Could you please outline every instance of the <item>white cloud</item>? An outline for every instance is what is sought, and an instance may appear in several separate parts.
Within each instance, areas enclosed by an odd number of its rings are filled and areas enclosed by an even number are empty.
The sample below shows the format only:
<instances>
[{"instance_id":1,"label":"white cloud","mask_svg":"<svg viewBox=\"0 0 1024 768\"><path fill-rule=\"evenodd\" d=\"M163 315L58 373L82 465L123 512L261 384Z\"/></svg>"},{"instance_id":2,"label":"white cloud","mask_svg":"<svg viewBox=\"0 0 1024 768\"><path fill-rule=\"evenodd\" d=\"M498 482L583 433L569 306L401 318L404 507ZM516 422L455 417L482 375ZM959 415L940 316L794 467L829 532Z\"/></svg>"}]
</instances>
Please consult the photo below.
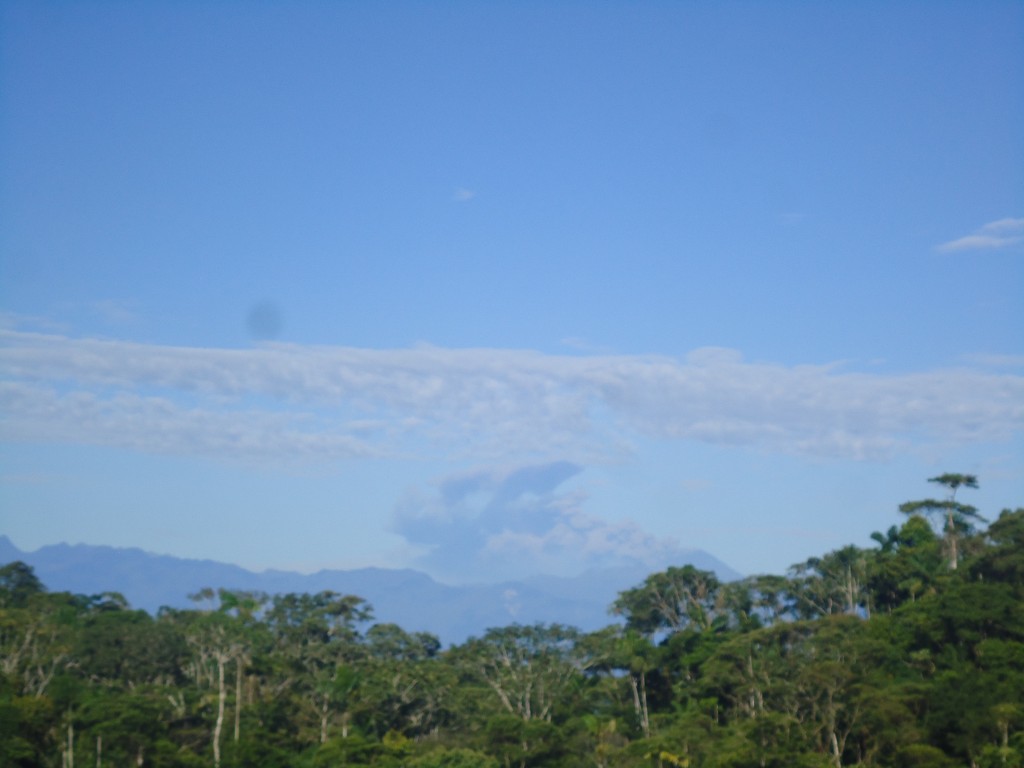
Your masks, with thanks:
<instances>
[{"instance_id":1,"label":"white cloud","mask_svg":"<svg viewBox=\"0 0 1024 768\"><path fill-rule=\"evenodd\" d=\"M655 538L631 522L611 523L583 512L586 493L562 487L582 471L580 466L561 461L547 463L475 470L442 478L431 490L410 492L395 512L394 530L424 552L418 563L443 578L461 580L476 578L487 572L489 580L515 579L539 572L557 575L576 575L590 567L642 566L655 569L685 553L674 541Z\"/></svg>"},{"instance_id":2,"label":"white cloud","mask_svg":"<svg viewBox=\"0 0 1024 768\"><path fill-rule=\"evenodd\" d=\"M1019 235L1024 233L1024 218L1004 218L987 224L982 227L981 232L992 235L999 235L1014 234Z\"/></svg>"},{"instance_id":3,"label":"white cloud","mask_svg":"<svg viewBox=\"0 0 1024 768\"><path fill-rule=\"evenodd\" d=\"M943 252L1000 248L1024 242L1024 218L1004 218L984 225L971 234L939 245L936 249Z\"/></svg>"},{"instance_id":4,"label":"white cloud","mask_svg":"<svg viewBox=\"0 0 1024 768\"><path fill-rule=\"evenodd\" d=\"M244 350L173 347L0 330L1 439L115 445L142 451L245 458L340 459L372 455L537 460L566 457L582 462L626 455L635 439L689 440L809 455L862 459L883 457L917 444L1005 440L1024 428L1024 377L1007 372L961 368L898 375L846 372L838 365L786 366L746 362L735 350L698 350L683 360L666 357L617 355L559 356L519 350L418 348L385 350L270 344Z\"/></svg>"},{"instance_id":5,"label":"white cloud","mask_svg":"<svg viewBox=\"0 0 1024 768\"><path fill-rule=\"evenodd\" d=\"M0 402L4 403L4 417L0 425L0 437L5 440L115 446L149 453L207 456L246 460L295 461L366 457L378 452L358 436L364 431L356 427L324 432L301 414L278 414L249 410L218 410L183 406L167 398L124 393L108 396L82 391L63 393L54 388L33 386L18 382L0 382Z\"/></svg>"},{"instance_id":6,"label":"white cloud","mask_svg":"<svg viewBox=\"0 0 1024 768\"><path fill-rule=\"evenodd\" d=\"M453 195L453 200L456 202L467 202L476 197L476 191L461 187L456 189Z\"/></svg>"}]
</instances>

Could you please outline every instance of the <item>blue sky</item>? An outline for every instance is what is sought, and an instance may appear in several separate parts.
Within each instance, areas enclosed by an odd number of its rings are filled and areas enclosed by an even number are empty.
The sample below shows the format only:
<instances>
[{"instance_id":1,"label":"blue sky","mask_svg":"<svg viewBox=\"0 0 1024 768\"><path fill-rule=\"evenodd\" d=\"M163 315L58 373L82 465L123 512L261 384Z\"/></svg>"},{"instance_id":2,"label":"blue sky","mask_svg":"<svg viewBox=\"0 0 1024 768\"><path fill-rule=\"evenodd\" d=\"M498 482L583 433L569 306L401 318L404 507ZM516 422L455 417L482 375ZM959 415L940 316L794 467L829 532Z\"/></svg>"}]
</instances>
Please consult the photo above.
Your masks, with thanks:
<instances>
[{"instance_id":1,"label":"blue sky","mask_svg":"<svg viewBox=\"0 0 1024 768\"><path fill-rule=\"evenodd\" d=\"M659 568L700 547L745 573L776 571L899 522L898 503L936 493L925 478L948 471L977 473L982 487L964 498L989 516L1024 503L1024 11L1020 2L787 3L12 2L0 7L0 529L24 550L61 541L120 545L264 568L420 567L447 581L477 581L637 561Z\"/></svg>"}]
</instances>

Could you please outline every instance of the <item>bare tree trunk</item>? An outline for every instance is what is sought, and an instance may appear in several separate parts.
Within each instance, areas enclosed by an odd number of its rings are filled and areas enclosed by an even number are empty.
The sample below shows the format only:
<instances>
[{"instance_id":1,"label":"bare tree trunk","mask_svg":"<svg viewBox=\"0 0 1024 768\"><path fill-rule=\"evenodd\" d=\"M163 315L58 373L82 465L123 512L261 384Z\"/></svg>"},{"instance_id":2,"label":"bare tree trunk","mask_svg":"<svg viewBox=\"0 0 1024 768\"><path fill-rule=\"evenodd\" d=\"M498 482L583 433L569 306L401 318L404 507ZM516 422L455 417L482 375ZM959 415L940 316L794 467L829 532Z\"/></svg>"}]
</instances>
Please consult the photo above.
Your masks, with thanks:
<instances>
[{"instance_id":1,"label":"bare tree trunk","mask_svg":"<svg viewBox=\"0 0 1024 768\"><path fill-rule=\"evenodd\" d=\"M327 742L328 725L329 713L327 697L325 695L321 703L320 718L320 743L323 744Z\"/></svg>"},{"instance_id":2,"label":"bare tree trunk","mask_svg":"<svg viewBox=\"0 0 1024 768\"><path fill-rule=\"evenodd\" d=\"M242 693L241 689L242 681L242 660L239 655L236 659L236 683L234 715L234 742L237 744L240 738L240 713L242 702Z\"/></svg>"},{"instance_id":3,"label":"bare tree trunk","mask_svg":"<svg viewBox=\"0 0 1024 768\"><path fill-rule=\"evenodd\" d=\"M73 724L69 721L67 728L67 744L68 764L68 768L74 768L74 731Z\"/></svg>"},{"instance_id":4,"label":"bare tree trunk","mask_svg":"<svg viewBox=\"0 0 1024 768\"><path fill-rule=\"evenodd\" d=\"M830 735L830 743L833 754L833 758L836 768L842 768L841 757L841 752L838 743L837 736L834 729L833 729Z\"/></svg>"},{"instance_id":5,"label":"bare tree trunk","mask_svg":"<svg viewBox=\"0 0 1024 768\"><path fill-rule=\"evenodd\" d=\"M218 710L213 737L213 747L215 768L220 768L221 755L220 746L220 741L222 730L225 711L226 699L225 672L225 658L223 654L218 654L217 658L218 674Z\"/></svg>"},{"instance_id":6,"label":"bare tree trunk","mask_svg":"<svg viewBox=\"0 0 1024 768\"><path fill-rule=\"evenodd\" d=\"M958 565L958 551L957 536L952 511L950 511L947 517L947 527L950 550L950 565L952 570L956 570Z\"/></svg>"},{"instance_id":7,"label":"bare tree trunk","mask_svg":"<svg viewBox=\"0 0 1024 768\"><path fill-rule=\"evenodd\" d=\"M645 675L642 671L639 676L630 675L629 677L633 695L635 712L640 724L645 738L650 738L650 726L645 683Z\"/></svg>"},{"instance_id":8,"label":"bare tree trunk","mask_svg":"<svg viewBox=\"0 0 1024 768\"><path fill-rule=\"evenodd\" d=\"M101 768L102 764L102 736L98 735L96 742L96 768Z\"/></svg>"}]
</instances>

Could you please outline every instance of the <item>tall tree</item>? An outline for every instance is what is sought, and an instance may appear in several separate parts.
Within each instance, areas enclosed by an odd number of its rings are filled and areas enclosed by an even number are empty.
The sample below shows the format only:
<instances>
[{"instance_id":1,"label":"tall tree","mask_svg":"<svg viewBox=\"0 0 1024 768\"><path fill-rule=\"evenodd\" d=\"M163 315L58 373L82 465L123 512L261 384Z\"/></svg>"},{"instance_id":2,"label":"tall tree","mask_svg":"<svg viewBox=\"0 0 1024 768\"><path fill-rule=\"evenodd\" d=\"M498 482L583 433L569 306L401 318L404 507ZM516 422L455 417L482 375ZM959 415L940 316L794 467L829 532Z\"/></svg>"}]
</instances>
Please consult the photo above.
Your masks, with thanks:
<instances>
[{"instance_id":1,"label":"tall tree","mask_svg":"<svg viewBox=\"0 0 1024 768\"><path fill-rule=\"evenodd\" d=\"M21 561L15 561L0 567L0 608L25 608L31 596L44 592L45 589L35 574L33 568Z\"/></svg>"},{"instance_id":2,"label":"tall tree","mask_svg":"<svg viewBox=\"0 0 1024 768\"><path fill-rule=\"evenodd\" d=\"M680 567L670 567L664 571L650 575L640 586L622 592L612 606L612 613L626 617L627 626L648 635L654 635L661 631L676 632L688 627L703 630L709 629L716 615L717 597L720 583L714 573L698 569L691 565Z\"/></svg>"},{"instance_id":3,"label":"tall tree","mask_svg":"<svg viewBox=\"0 0 1024 768\"><path fill-rule=\"evenodd\" d=\"M412 737L420 737L436 732L443 720L446 700L457 683L450 665L441 665L437 657L441 643L435 636L425 633L407 633L395 624L377 624L367 631L364 643L366 654L360 665L365 682L359 687L360 708L365 715L359 719L368 724L368 728L381 736L390 731Z\"/></svg>"},{"instance_id":4,"label":"tall tree","mask_svg":"<svg viewBox=\"0 0 1024 768\"><path fill-rule=\"evenodd\" d=\"M578 630L567 626L538 624L531 626L514 625L506 628L488 630L483 638L469 641L463 648L460 660L466 670L475 674L492 689L506 712L525 721L536 720L551 721L556 706L580 674L583 664L577 657Z\"/></svg>"},{"instance_id":5,"label":"tall tree","mask_svg":"<svg viewBox=\"0 0 1024 768\"><path fill-rule=\"evenodd\" d=\"M928 479L947 488L949 492L947 498L943 500L927 499L908 502L900 505L899 510L903 513L909 515L921 513L931 516L939 516L943 521L942 525L949 565L952 570L957 570L959 557L959 542L961 538L972 531L972 521L984 521L975 507L956 501L957 490L961 487L978 489L978 482L976 476L968 474L947 473Z\"/></svg>"},{"instance_id":6,"label":"tall tree","mask_svg":"<svg viewBox=\"0 0 1024 768\"><path fill-rule=\"evenodd\" d=\"M372 611L369 605L359 597L324 591L314 595L290 594L276 596L267 615L277 644L277 650L290 669L292 684L316 721L316 742L322 745L328 741L331 722L339 713L345 729L348 714L336 712L336 708L349 691L347 684L351 676L348 667L361 653L357 625L370 619ZM339 684L339 674L344 680L345 684Z\"/></svg>"},{"instance_id":7,"label":"tall tree","mask_svg":"<svg viewBox=\"0 0 1024 768\"><path fill-rule=\"evenodd\" d=\"M242 642L237 643L234 657L235 679L234 714L234 741L236 746L240 740L241 726L241 713L243 701L242 690L243 676L247 667L252 662L254 639L258 623L257 616L264 608L270 599L265 593L252 591L230 591L222 589L218 591L220 602L220 611L232 616L238 626L236 632Z\"/></svg>"},{"instance_id":8,"label":"tall tree","mask_svg":"<svg viewBox=\"0 0 1024 768\"><path fill-rule=\"evenodd\" d=\"M869 615L871 610L863 590L866 579L866 553L855 546L849 545L828 553L822 557L813 557L791 568L792 581L791 586L798 615L807 618L839 614L857 615L862 611Z\"/></svg>"},{"instance_id":9,"label":"tall tree","mask_svg":"<svg viewBox=\"0 0 1024 768\"><path fill-rule=\"evenodd\" d=\"M884 534L876 531L870 537L880 545L868 562L868 588L872 602L877 610L889 612L906 602L913 602L931 590L943 567L943 554L941 550L941 542L926 519L916 514L910 516L900 528L894 525Z\"/></svg>"},{"instance_id":10,"label":"tall tree","mask_svg":"<svg viewBox=\"0 0 1024 768\"><path fill-rule=\"evenodd\" d=\"M242 643L231 618L223 613L217 612L204 615L194 622L186 636L188 644L193 650L192 670L198 681L205 681L216 690L216 711L211 740L215 768L220 768L222 751L221 735L223 731L228 689L226 678L227 665L241 653Z\"/></svg>"},{"instance_id":11,"label":"tall tree","mask_svg":"<svg viewBox=\"0 0 1024 768\"><path fill-rule=\"evenodd\" d=\"M1018 590L1024 590L1024 508L1002 510L998 519L989 526L986 535L989 545L975 560L970 567L971 572L991 581L1003 581L1017 586Z\"/></svg>"}]
</instances>

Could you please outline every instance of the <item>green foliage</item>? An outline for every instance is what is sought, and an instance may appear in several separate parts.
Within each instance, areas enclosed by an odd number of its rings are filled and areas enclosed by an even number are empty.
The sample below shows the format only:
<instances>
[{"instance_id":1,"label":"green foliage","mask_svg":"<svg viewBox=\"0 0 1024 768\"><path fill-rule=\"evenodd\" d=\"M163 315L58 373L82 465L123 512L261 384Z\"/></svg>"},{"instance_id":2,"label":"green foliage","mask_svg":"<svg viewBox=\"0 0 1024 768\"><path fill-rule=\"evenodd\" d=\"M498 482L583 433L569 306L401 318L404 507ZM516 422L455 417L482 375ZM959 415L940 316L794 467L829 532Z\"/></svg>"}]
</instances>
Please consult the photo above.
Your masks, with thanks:
<instances>
[{"instance_id":1,"label":"green foliage","mask_svg":"<svg viewBox=\"0 0 1024 768\"><path fill-rule=\"evenodd\" d=\"M24 608L33 596L45 591L43 586L34 573L31 567L20 561L15 561L0 567L0 608Z\"/></svg>"},{"instance_id":2,"label":"green foliage","mask_svg":"<svg viewBox=\"0 0 1024 768\"><path fill-rule=\"evenodd\" d=\"M182 768L311 768L353 766L384 768L554 767L863 768L1024 768L1024 509L1006 510L984 531L973 530L982 517L955 499L957 489L978 487L974 476L947 474L931 479L948 490L948 498L907 503L904 523L872 536L872 548L844 547L796 564L787 575L761 575L726 585L693 566L667 568L621 594L612 609L625 621L586 635L561 624L499 627L453 648L443 648L435 637L389 624L370 625L371 609L358 597L330 593L276 596L208 589L197 594L195 610L146 615L114 593L86 596L47 592L29 567L17 562L0 568L0 766L11 766L130 765Z\"/></svg>"},{"instance_id":3,"label":"green foliage","mask_svg":"<svg viewBox=\"0 0 1024 768\"><path fill-rule=\"evenodd\" d=\"M433 750L423 755L408 760L405 764L408 768L500 768L498 760L484 753L474 750L463 748L446 748L442 747Z\"/></svg>"},{"instance_id":4,"label":"green foliage","mask_svg":"<svg viewBox=\"0 0 1024 768\"><path fill-rule=\"evenodd\" d=\"M979 552L970 566L972 575L990 581L997 581L1015 585L1019 588L1024 588L1024 508L1019 508L1014 511L1004 509L997 520L989 526L986 536L989 546Z\"/></svg>"},{"instance_id":5,"label":"green foliage","mask_svg":"<svg viewBox=\"0 0 1024 768\"><path fill-rule=\"evenodd\" d=\"M949 496L944 500L927 499L903 503L899 508L904 514L913 515L921 514L938 517L943 533L947 559L951 569L957 570L960 557L960 540L974 532L973 523L985 521L975 507L956 501L956 493L960 487L978 488L977 478L972 475L947 473L928 480L944 486L949 489Z\"/></svg>"},{"instance_id":6,"label":"green foliage","mask_svg":"<svg viewBox=\"0 0 1024 768\"><path fill-rule=\"evenodd\" d=\"M896 768L958 768L959 764L939 749L929 744L911 744L902 748L896 755Z\"/></svg>"},{"instance_id":7,"label":"green foliage","mask_svg":"<svg viewBox=\"0 0 1024 768\"><path fill-rule=\"evenodd\" d=\"M47 743L47 737L54 720L53 703L46 697L19 696L12 690L13 686L4 678L0 677L0 766L29 766L42 765Z\"/></svg>"},{"instance_id":8,"label":"green foliage","mask_svg":"<svg viewBox=\"0 0 1024 768\"><path fill-rule=\"evenodd\" d=\"M622 592L611 608L614 613L625 617L628 627L644 634L654 635L662 631L675 632L691 627L702 630L709 629L716 616L716 599L720 584L714 573L698 569L690 564L680 568L672 567L662 572L651 575L638 587Z\"/></svg>"},{"instance_id":9,"label":"green foliage","mask_svg":"<svg viewBox=\"0 0 1024 768\"><path fill-rule=\"evenodd\" d=\"M876 532L871 536L881 546L870 563L867 581L869 592L872 596L874 609L889 612L906 602L912 602L934 591L943 568L943 558L939 540L926 520L918 515L913 515L899 528L892 526L886 535Z\"/></svg>"}]
</instances>

